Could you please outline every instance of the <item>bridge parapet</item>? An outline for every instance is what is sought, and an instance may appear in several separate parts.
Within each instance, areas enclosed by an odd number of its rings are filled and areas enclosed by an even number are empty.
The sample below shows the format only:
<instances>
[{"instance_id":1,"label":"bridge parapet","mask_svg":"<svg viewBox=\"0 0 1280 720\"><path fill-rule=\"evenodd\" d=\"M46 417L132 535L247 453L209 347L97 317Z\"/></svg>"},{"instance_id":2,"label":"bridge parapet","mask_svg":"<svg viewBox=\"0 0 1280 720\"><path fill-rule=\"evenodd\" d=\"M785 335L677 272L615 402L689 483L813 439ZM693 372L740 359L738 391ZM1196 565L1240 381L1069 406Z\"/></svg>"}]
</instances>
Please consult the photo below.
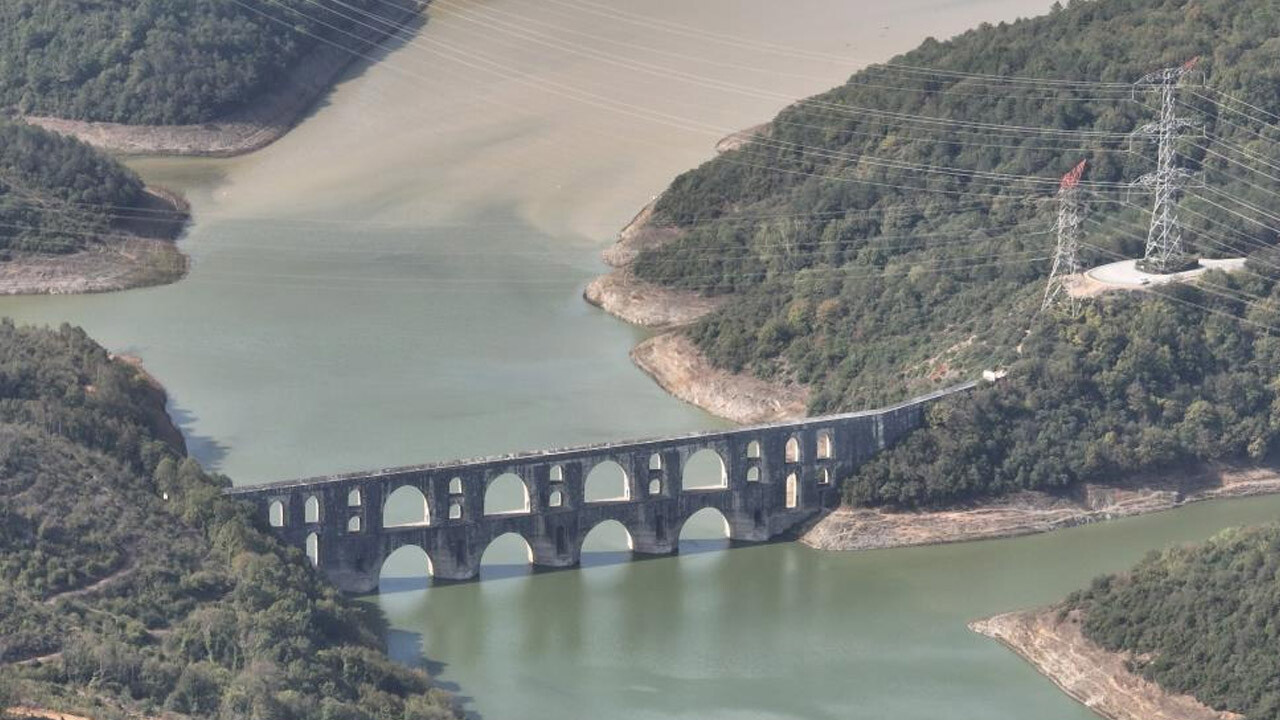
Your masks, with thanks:
<instances>
[{"instance_id":1,"label":"bridge parapet","mask_svg":"<svg viewBox=\"0 0 1280 720\"><path fill-rule=\"evenodd\" d=\"M483 552L495 538L514 532L526 540L535 567L570 567L578 564L586 535L601 522L618 521L628 530L635 554L675 553L681 528L692 514L709 507L723 514L732 541L761 542L776 538L839 502L839 484L873 455L921 425L925 406L941 397L973 388L972 382L884 409L661 439L643 440L311 478L229 489L226 493L255 504L274 532L289 544L305 548L310 559L343 591L363 593L376 590L383 561L401 546L416 545L426 552L433 576L446 581L477 578ZM588 501L586 482L594 467L610 462L620 465L625 476L623 495L615 500ZM422 494L422 521L404 526L386 523L387 500L405 486ZM490 487L513 474L523 486L524 504L509 512L496 513L485 505ZM685 487L686 472L695 456L710 453L719 460L720 483L712 486Z\"/></svg>"}]
</instances>

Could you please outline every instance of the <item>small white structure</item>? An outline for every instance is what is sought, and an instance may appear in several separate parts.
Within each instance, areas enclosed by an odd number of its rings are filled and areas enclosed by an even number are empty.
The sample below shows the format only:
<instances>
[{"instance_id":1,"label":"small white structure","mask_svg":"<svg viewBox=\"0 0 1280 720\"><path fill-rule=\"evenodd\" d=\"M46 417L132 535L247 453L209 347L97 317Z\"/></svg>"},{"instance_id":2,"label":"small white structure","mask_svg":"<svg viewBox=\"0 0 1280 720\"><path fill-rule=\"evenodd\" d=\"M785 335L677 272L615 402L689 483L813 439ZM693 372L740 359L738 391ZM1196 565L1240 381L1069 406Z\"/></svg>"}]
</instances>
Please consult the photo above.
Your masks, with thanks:
<instances>
[{"instance_id":1,"label":"small white structure","mask_svg":"<svg viewBox=\"0 0 1280 720\"><path fill-rule=\"evenodd\" d=\"M992 383L1004 378L1008 375L1008 371L1005 369L989 369L983 371L982 376L984 381Z\"/></svg>"}]
</instances>

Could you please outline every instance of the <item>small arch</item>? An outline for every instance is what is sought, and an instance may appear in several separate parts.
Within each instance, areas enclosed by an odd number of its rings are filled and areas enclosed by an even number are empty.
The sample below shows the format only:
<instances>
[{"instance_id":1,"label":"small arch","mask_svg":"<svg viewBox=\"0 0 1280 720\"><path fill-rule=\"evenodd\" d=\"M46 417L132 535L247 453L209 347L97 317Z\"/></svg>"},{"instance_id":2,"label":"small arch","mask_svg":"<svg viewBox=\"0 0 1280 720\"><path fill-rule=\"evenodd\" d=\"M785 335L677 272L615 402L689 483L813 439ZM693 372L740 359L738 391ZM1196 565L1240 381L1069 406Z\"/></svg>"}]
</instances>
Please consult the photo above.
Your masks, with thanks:
<instances>
[{"instance_id":1,"label":"small arch","mask_svg":"<svg viewBox=\"0 0 1280 720\"><path fill-rule=\"evenodd\" d=\"M823 485L830 485L832 481L831 478L830 470L826 468L821 468L818 473L818 484Z\"/></svg>"},{"instance_id":2,"label":"small arch","mask_svg":"<svg viewBox=\"0 0 1280 720\"><path fill-rule=\"evenodd\" d=\"M560 489L555 489L550 492L548 503L548 507L555 508L563 507L564 503L564 494Z\"/></svg>"},{"instance_id":3,"label":"small arch","mask_svg":"<svg viewBox=\"0 0 1280 720\"><path fill-rule=\"evenodd\" d=\"M581 548L581 564L586 567L618 563L629 558L634 546L633 538L629 530L619 520L603 520L594 526L584 537Z\"/></svg>"},{"instance_id":4,"label":"small arch","mask_svg":"<svg viewBox=\"0 0 1280 720\"><path fill-rule=\"evenodd\" d=\"M494 539L489 543L481 554L480 573L482 579L495 579L532 573L533 554L531 546L523 536L514 532L508 532Z\"/></svg>"},{"instance_id":5,"label":"small arch","mask_svg":"<svg viewBox=\"0 0 1280 720\"><path fill-rule=\"evenodd\" d=\"M305 546L306 555L314 567L318 567L320 562L319 547L319 539L317 533L313 532L306 537Z\"/></svg>"},{"instance_id":6,"label":"small arch","mask_svg":"<svg viewBox=\"0 0 1280 720\"><path fill-rule=\"evenodd\" d=\"M788 464L795 464L801 462L801 453L799 441L796 437L792 436L787 441L785 447L785 462Z\"/></svg>"},{"instance_id":7,"label":"small arch","mask_svg":"<svg viewBox=\"0 0 1280 720\"><path fill-rule=\"evenodd\" d=\"M717 508L707 507L699 510L687 518L682 524L677 537L677 544L680 552L696 552L727 548L730 535L730 527L726 516Z\"/></svg>"},{"instance_id":8,"label":"small arch","mask_svg":"<svg viewBox=\"0 0 1280 720\"><path fill-rule=\"evenodd\" d=\"M748 443L746 451L746 455L747 459L757 460L762 458L761 442L754 440Z\"/></svg>"},{"instance_id":9,"label":"small arch","mask_svg":"<svg viewBox=\"0 0 1280 720\"><path fill-rule=\"evenodd\" d=\"M522 478L514 473L504 473L490 481L486 490L484 504L484 512L485 516L504 514L520 514L530 512L530 499L527 485Z\"/></svg>"},{"instance_id":10,"label":"small arch","mask_svg":"<svg viewBox=\"0 0 1280 720\"><path fill-rule=\"evenodd\" d=\"M757 466L752 466L747 469L746 480L749 482L759 482L761 477L760 468Z\"/></svg>"},{"instance_id":11,"label":"small arch","mask_svg":"<svg viewBox=\"0 0 1280 720\"><path fill-rule=\"evenodd\" d=\"M830 431L824 430L818 433L817 440L817 448L816 457L819 459L831 459L833 452L833 441Z\"/></svg>"},{"instance_id":12,"label":"small arch","mask_svg":"<svg viewBox=\"0 0 1280 720\"><path fill-rule=\"evenodd\" d=\"M400 592L424 589L429 586L434 574L434 567L430 555L417 545L404 545L392 552L383 563L379 572L379 593Z\"/></svg>"},{"instance_id":13,"label":"small arch","mask_svg":"<svg viewBox=\"0 0 1280 720\"><path fill-rule=\"evenodd\" d=\"M279 500L274 500L269 504L268 511L269 526L276 528L280 528L285 526L285 510L283 502Z\"/></svg>"},{"instance_id":14,"label":"small arch","mask_svg":"<svg viewBox=\"0 0 1280 720\"><path fill-rule=\"evenodd\" d=\"M362 520L360 516L353 516L348 520L347 527L347 533L357 533L361 532L362 526Z\"/></svg>"},{"instance_id":15,"label":"small arch","mask_svg":"<svg viewBox=\"0 0 1280 720\"><path fill-rule=\"evenodd\" d=\"M362 492L358 489L352 489L348 494L347 503L348 507L360 507L363 503Z\"/></svg>"},{"instance_id":16,"label":"small arch","mask_svg":"<svg viewBox=\"0 0 1280 720\"><path fill-rule=\"evenodd\" d=\"M595 465L587 475L584 486L584 495L586 502L618 502L630 499L630 484L626 473L622 466L616 462L606 460Z\"/></svg>"},{"instance_id":17,"label":"small arch","mask_svg":"<svg viewBox=\"0 0 1280 720\"><path fill-rule=\"evenodd\" d=\"M648 467L650 471L661 471L663 468L663 460L661 454L655 453L649 457Z\"/></svg>"},{"instance_id":18,"label":"small arch","mask_svg":"<svg viewBox=\"0 0 1280 720\"><path fill-rule=\"evenodd\" d=\"M463 519L464 515L463 503L459 500L452 500L449 504L448 518L451 520L459 520Z\"/></svg>"},{"instance_id":19,"label":"small arch","mask_svg":"<svg viewBox=\"0 0 1280 720\"><path fill-rule=\"evenodd\" d=\"M708 448L699 451L690 457L683 467L682 476L682 489L687 490L696 490L719 489L728 487L728 480L726 466L722 457L717 451Z\"/></svg>"},{"instance_id":20,"label":"small arch","mask_svg":"<svg viewBox=\"0 0 1280 720\"><path fill-rule=\"evenodd\" d=\"M417 487L410 485L403 485L392 492L384 501L383 528L429 525L430 520L429 508L426 496Z\"/></svg>"},{"instance_id":21,"label":"small arch","mask_svg":"<svg viewBox=\"0 0 1280 720\"><path fill-rule=\"evenodd\" d=\"M798 478L796 473L790 473L787 477L785 491L786 492L785 505L786 509L792 509L798 507L799 495L799 485Z\"/></svg>"},{"instance_id":22,"label":"small arch","mask_svg":"<svg viewBox=\"0 0 1280 720\"><path fill-rule=\"evenodd\" d=\"M555 465L550 468L549 475L549 480L552 482L564 482L564 471L562 465Z\"/></svg>"},{"instance_id":23,"label":"small arch","mask_svg":"<svg viewBox=\"0 0 1280 720\"><path fill-rule=\"evenodd\" d=\"M453 495L459 495L463 494L463 483L461 477L454 477L449 481L448 494Z\"/></svg>"},{"instance_id":24,"label":"small arch","mask_svg":"<svg viewBox=\"0 0 1280 720\"><path fill-rule=\"evenodd\" d=\"M321 520L321 508L320 503L317 497L313 495L308 497L304 506L304 521L308 524L318 524Z\"/></svg>"},{"instance_id":25,"label":"small arch","mask_svg":"<svg viewBox=\"0 0 1280 720\"><path fill-rule=\"evenodd\" d=\"M655 478L650 481L648 487L648 495L653 496L657 496L662 494L662 480Z\"/></svg>"}]
</instances>

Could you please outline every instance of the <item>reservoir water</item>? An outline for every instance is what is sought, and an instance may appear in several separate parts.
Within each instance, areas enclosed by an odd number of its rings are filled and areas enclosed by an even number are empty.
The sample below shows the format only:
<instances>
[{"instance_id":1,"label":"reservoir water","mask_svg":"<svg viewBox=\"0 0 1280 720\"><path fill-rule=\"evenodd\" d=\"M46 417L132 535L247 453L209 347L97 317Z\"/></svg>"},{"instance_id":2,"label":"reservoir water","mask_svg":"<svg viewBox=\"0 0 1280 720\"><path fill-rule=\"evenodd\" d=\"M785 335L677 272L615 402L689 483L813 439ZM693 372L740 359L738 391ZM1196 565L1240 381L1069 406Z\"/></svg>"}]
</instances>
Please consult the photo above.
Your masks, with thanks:
<instances>
[{"instance_id":1,"label":"reservoir water","mask_svg":"<svg viewBox=\"0 0 1280 720\"><path fill-rule=\"evenodd\" d=\"M0 299L0 313L26 322L79 324L114 350L139 355L170 391L173 410L199 459L241 483L719 427L722 423L665 395L630 364L626 353L644 334L584 305L580 290L601 268L597 254L631 216L678 173L707 159L718 137L768 119L787 102L841 83L858 66L977 24L1045 12L1050 0L648 0L436 0L428 25L355 70L295 131L262 152L232 160L148 159L131 163L150 180L180 190L192 200L196 222L182 244L194 260L190 277L172 286L97 296ZM491 549L482 584L427 588L420 559L407 552L389 561L379 603L391 621L390 651L406 663L427 663L485 718L856 718L1013 720L1092 717L1010 653L964 629L973 617L1051 600L1162 545L1204 538L1221 527L1276 518L1280 498L1223 503L1023 540L861 554L824 554L786 543L727 551L713 519L694 525L680 557L627 563L622 538L602 527L583 570L532 575L509 542Z\"/></svg>"}]
</instances>

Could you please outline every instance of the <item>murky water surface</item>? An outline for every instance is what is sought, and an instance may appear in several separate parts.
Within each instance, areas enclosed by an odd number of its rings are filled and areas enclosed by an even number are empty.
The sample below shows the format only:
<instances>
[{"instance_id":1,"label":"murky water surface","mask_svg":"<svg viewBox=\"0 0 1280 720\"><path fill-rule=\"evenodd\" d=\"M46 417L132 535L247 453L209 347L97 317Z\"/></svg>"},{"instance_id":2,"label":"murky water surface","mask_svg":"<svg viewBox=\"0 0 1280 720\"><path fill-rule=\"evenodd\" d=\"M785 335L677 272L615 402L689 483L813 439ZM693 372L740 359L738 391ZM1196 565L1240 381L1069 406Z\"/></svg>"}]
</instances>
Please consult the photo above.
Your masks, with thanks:
<instances>
[{"instance_id":1,"label":"murky water surface","mask_svg":"<svg viewBox=\"0 0 1280 720\"><path fill-rule=\"evenodd\" d=\"M195 261L190 278L172 286L106 296L0 299L0 313L28 322L81 324L114 350L138 354L171 391L174 409L199 458L241 483L718 427L722 423L665 395L628 363L627 350L644 335L583 304L579 291L602 268L596 255L620 227L676 174L707 159L716 138L767 119L788 102L838 84L861 64L974 25L1045 11L1049 0L696 0L437 0L427 26L348 78L297 130L263 152L233 160L144 160L133 164L151 180L184 191L192 201L197 221L183 245ZM392 621L391 650L406 662L430 661L486 718L855 718L1013 720L1092 717L1006 651L964 629L972 617L1051 600L1164 544L1201 539L1220 527L1275 518L1280 499L1217 504L1026 540L839 556L783 544L725 551L716 517L693 522L680 557L628 563L622 531L603 526L593 537L583 571L530 575L519 562L524 548L505 539L489 550L483 584L425 588L421 559L406 551L388 562L380 603Z\"/></svg>"}]
</instances>

